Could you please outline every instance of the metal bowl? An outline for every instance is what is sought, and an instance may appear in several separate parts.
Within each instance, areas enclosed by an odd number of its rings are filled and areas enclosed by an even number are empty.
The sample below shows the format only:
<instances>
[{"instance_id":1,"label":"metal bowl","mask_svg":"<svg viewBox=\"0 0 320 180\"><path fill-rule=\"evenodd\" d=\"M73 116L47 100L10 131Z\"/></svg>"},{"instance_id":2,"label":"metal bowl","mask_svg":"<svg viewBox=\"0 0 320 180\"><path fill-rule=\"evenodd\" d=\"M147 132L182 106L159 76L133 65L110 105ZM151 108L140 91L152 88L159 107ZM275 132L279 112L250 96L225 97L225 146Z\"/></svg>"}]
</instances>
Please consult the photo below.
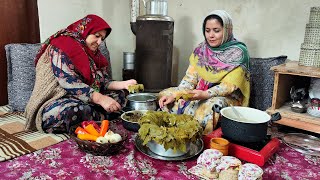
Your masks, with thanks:
<instances>
[{"instance_id":1,"label":"metal bowl","mask_svg":"<svg viewBox=\"0 0 320 180\"><path fill-rule=\"evenodd\" d=\"M190 147L190 143L188 143L186 144L187 148L186 147L187 151L185 152L178 150L174 151L174 150L170 148L170 149L165 150L164 146L155 142L156 141L149 141L147 144L148 147L152 152L161 156L168 157L176 157L185 155L189 151Z\"/></svg>"},{"instance_id":2,"label":"metal bowl","mask_svg":"<svg viewBox=\"0 0 320 180\"><path fill-rule=\"evenodd\" d=\"M157 99L158 99L157 95L156 95L152 93L133 93L135 94L130 94L127 96L129 107L132 110L156 110L157 108Z\"/></svg>"},{"instance_id":3,"label":"metal bowl","mask_svg":"<svg viewBox=\"0 0 320 180\"><path fill-rule=\"evenodd\" d=\"M139 126L138 120L149 110L131 110L133 111L128 111L123 113L121 116L123 127L127 129L128 130L136 132L140 129L140 124Z\"/></svg>"}]
</instances>

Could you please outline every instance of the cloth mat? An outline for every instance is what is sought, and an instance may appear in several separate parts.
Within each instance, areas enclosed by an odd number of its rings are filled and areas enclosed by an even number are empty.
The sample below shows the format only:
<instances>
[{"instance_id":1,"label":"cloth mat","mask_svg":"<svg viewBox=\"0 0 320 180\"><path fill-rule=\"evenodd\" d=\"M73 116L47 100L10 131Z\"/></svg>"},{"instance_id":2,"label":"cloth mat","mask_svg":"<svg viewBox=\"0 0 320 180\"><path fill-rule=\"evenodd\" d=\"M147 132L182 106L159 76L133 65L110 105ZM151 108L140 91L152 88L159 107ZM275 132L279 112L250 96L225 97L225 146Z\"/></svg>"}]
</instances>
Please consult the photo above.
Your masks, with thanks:
<instances>
[{"instance_id":1,"label":"cloth mat","mask_svg":"<svg viewBox=\"0 0 320 180\"><path fill-rule=\"evenodd\" d=\"M68 134L51 134L41 133L38 131L25 131L24 128L26 120L22 112L10 112L10 108L7 104L7 106L0 106L0 162L15 158L25 154L27 154L46 147L56 144L69 138Z\"/></svg>"}]
</instances>

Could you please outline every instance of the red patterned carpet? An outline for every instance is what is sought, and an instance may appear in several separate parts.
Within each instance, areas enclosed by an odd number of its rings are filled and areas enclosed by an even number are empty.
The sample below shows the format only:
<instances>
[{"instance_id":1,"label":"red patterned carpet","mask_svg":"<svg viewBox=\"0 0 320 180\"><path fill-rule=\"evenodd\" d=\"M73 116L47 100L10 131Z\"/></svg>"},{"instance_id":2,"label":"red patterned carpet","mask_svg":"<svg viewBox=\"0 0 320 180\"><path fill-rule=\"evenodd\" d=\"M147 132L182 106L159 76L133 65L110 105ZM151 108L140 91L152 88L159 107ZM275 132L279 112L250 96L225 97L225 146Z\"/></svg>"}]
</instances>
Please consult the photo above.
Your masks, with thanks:
<instances>
[{"instance_id":1,"label":"red patterned carpet","mask_svg":"<svg viewBox=\"0 0 320 180\"><path fill-rule=\"evenodd\" d=\"M20 157L0 163L0 179L4 179L8 180L13 179L100 179L184 179L198 179L198 177L190 174L187 170L196 164L196 157L183 161L173 161L173 162L158 160L148 157L135 148L134 143L135 134L128 132L128 138L124 149L120 151L117 155L109 156L94 156L83 152L79 150L77 144L71 139L59 143ZM284 144L280 144L280 148L274 156L262 167L264 171L263 179L288 179L292 180L309 179L317 179L320 175L320 158L304 155L292 149Z\"/></svg>"}]
</instances>

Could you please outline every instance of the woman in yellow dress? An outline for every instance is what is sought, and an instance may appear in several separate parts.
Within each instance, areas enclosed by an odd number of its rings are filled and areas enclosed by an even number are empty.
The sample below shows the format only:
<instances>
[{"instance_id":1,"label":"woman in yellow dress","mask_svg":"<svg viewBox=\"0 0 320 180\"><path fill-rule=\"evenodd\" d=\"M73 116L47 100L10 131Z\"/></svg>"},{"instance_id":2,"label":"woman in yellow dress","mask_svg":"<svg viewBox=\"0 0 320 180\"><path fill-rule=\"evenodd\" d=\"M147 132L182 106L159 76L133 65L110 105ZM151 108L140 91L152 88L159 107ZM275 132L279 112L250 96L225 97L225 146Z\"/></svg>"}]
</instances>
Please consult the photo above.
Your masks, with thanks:
<instances>
[{"instance_id":1,"label":"woman in yellow dress","mask_svg":"<svg viewBox=\"0 0 320 180\"><path fill-rule=\"evenodd\" d=\"M217 124L218 119L212 109L213 105L221 108L232 105L236 106L248 106L249 103L250 89L249 57L247 49L245 44L235 39L232 32L233 28L231 16L226 11L220 10L215 10L204 19L202 28L205 40L195 48L189 59L190 63L185 75L180 83L178 87L172 87L164 90L159 93L159 105L162 110L177 114L189 114L194 116L199 122L204 129L204 134L211 133ZM182 94L187 94L192 95L188 98L181 98L186 96Z\"/></svg>"}]
</instances>

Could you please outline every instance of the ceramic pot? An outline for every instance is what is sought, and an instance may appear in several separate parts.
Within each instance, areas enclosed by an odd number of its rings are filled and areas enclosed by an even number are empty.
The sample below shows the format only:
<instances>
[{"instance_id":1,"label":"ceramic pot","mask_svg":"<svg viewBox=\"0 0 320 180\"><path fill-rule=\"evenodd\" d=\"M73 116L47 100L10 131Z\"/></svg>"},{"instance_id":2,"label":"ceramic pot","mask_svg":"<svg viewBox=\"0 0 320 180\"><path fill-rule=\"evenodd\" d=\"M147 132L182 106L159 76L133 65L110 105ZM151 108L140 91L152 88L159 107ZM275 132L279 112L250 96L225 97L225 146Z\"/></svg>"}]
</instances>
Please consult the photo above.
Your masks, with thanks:
<instances>
[{"instance_id":1,"label":"ceramic pot","mask_svg":"<svg viewBox=\"0 0 320 180\"><path fill-rule=\"evenodd\" d=\"M210 149L214 149L218 150L225 156L227 156L228 155L229 141L223 138L212 138L210 141Z\"/></svg>"},{"instance_id":2,"label":"ceramic pot","mask_svg":"<svg viewBox=\"0 0 320 180\"><path fill-rule=\"evenodd\" d=\"M231 107L227 107L223 108L220 112L221 116L221 126L222 132L226 139L230 141L239 142L249 143L263 141L267 136L267 129L269 121L276 121L281 119L280 113L276 113L271 115L271 116L265 112L257 109L246 107L238 106L234 106L237 112L241 114L242 118L240 119Z\"/></svg>"}]
</instances>

